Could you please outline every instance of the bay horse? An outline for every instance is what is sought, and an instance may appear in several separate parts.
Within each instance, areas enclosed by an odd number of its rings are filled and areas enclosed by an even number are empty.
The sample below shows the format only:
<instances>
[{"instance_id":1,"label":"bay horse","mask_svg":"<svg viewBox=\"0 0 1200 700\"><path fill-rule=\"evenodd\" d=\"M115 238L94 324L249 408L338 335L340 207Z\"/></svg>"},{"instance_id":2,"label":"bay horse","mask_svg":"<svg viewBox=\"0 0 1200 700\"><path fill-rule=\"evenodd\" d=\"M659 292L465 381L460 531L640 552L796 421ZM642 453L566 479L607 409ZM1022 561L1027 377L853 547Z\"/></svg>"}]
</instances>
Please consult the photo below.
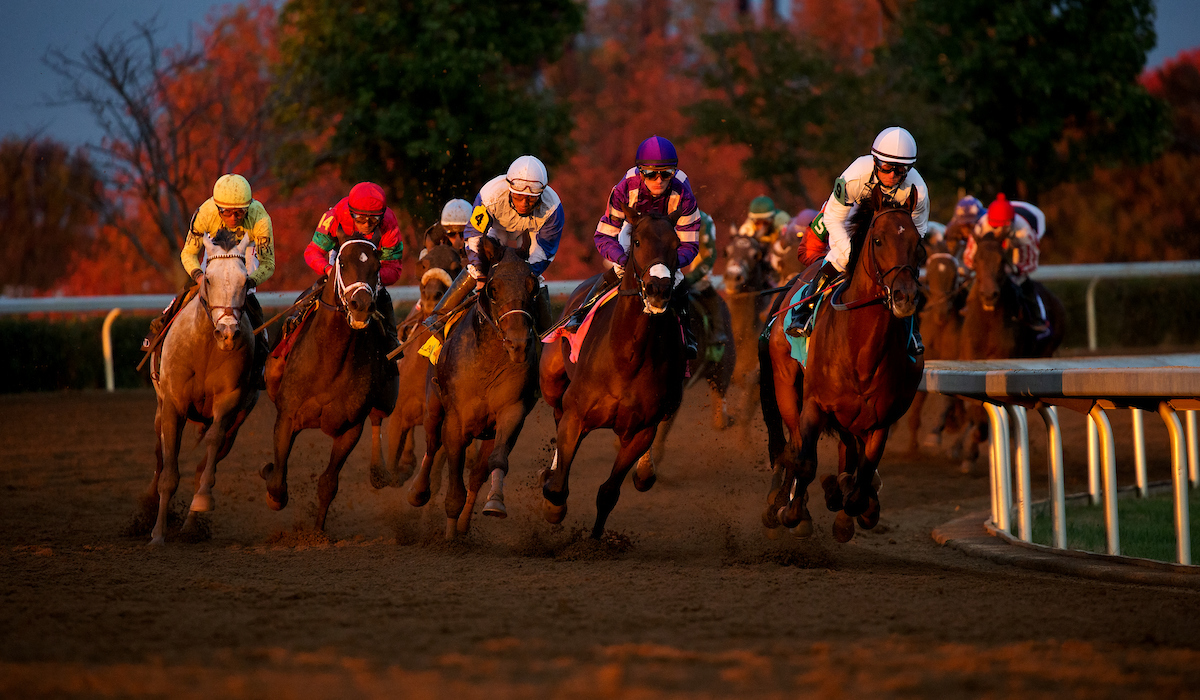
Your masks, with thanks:
<instances>
[{"instance_id":1,"label":"bay horse","mask_svg":"<svg viewBox=\"0 0 1200 700\"><path fill-rule=\"evenodd\" d=\"M540 472L544 501L542 514L549 523L560 523L566 517L570 470L581 441L596 428L611 428L620 442L610 477L600 486L596 499L597 513L591 536L600 539L608 517L618 501L623 480L653 442L661 420L675 412L681 404L685 369L682 338L676 314L668 312L677 266L678 237L674 228L682 212L640 214L626 207L625 216L632 229L628 260L615 298L596 309L575 363L571 361L569 343L565 338L543 351L540 368L540 385L543 396L554 412L557 429L555 454L551 466ZM639 467L632 480L639 492L649 489L657 479L651 467ZM594 277L577 287L563 312L568 315L580 303L592 285Z\"/></svg>"},{"instance_id":2,"label":"bay horse","mask_svg":"<svg viewBox=\"0 0 1200 700\"><path fill-rule=\"evenodd\" d=\"M963 323L961 310L964 304L968 285L959 271L960 260L948 253L938 252L928 256L925 269L923 290L925 294L924 306L920 313L920 327L926 349L924 360L956 360L959 356L959 340ZM962 401L938 395L933 398L939 404L938 421L927 436L927 444L940 445L942 433L949 427L952 432L955 428L947 424L952 416L962 414ZM910 452L917 452L923 404L929 396L927 392L918 392L913 400L908 419Z\"/></svg>"},{"instance_id":3,"label":"bay horse","mask_svg":"<svg viewBox=\"0 0 1200 700\"><path fill-rule=\"evenodd\" d=\"M207 263L198 294L182 308L172 322L159 352L157 377L152 379L156 394L155 430L156 434L156 470L145 498L146 511L151 510L157 494L157 517L151 536L151 545L163 545L168 510L180 479L178 464L181 437L185 421L198 422L206 450L196 469L196 489L183 530L193 529L198 513L213 511L216 464L229 454L239 429L257 402L258 392L252 377L254 340L249 317L243 312L247 291L246 250L251 241L249 235L236 244L228 231L219 231L216 237L203 238Z\"/></svg>"},{"instance_id":4,"label":"bay horse","mask_svg":"<svg viewBox=\"0 0 1200 700\"><path fill-rule=\"evenodd\" d=\"M891 427L910 406L923 372L923 358L908 356L909 317L915 313L918 299L918 269L924 249L911 215L916 203L916 188L912 187L904 205L885 200L876 186L868 202L859 204L848 222L852 243L847 280L837 286L828 298L830 309L819 312L808 345L806 368L793 358L784 322L774 322L759 349L764 369L761 398L774 477L762 523L769 528L788 526L799 537L812 536L812 521L807 506L807 488L817 474L817 441L823 429L836 433L841 440L839 474L822 479L827 508L837 513L832 532L839 542L848 542L855 533L855 517L865 530L876 526L879 516L876 472Z\"/></svg>"},{"instance_id":5,"label":"bay horse","mask_svg":"<svg viewBox=\"0 0 1200 700\"><path fill-rule=\"evenodd\" d=\"M424 421L427 374L431 366L428 358L418 353L415 347L397 360L399 389L394 409L387 417L385 452L381 434L384 415L381 411L372 411L370 418L372 425L372 441L370 469L372 487L379 488L402 485L416 469L413 429ZM413 335L426 332L419 322L429 315L463 267L462 258L458 251L450 245L443 243L422 250L418 263L421 272L419 300L399 327L399 342L404 343Z\"/></svg>"},{"instance_id":6,"label":"bay horse","mask_svg":"<svg viewBox=\"0 0 1200 700\"><path fill-rule=\"evenodd\" d=\"M735 421L741 425L744 441L748 439L748 429L750 418L757 409L759 376L760 371L757 349L758 338L765 324L770 298L759 293L771 287L772 281L771 270L765 245L753 236L731 236L724 250L726 262L723 273L724 295L730 313L732 334L737 354L731 384L740 390L742 397L733 412Z\"/></svg>"},{"instance_id":7,"label":"bay horse","mask_svg":"<svg viewBox=\"0 0 1200 700\"><path fill-rule=\"evenodd\" d=\"M425 406L426 453L409 489L408 500L415 508L425 505L430 499L430 474L437 451L445 444L449 484L444 500L447 540L468 531L479 488L490 475L491 487L482 513L501 518L507 517L503 491L504 479L509 470L509 457L527 417L536 404L539 343L535 340L534 299L540 283L522 254L489 236L480 236L479 252L486 281L477 298L447 335L437 363L429 373ZM463 478L465 450L475 438L485 441L467 485Z\"/></svg>"},{"instance_id":8,"label":"bay horse","mask_svg":"<svg viewBox=\"0 0 1200 700\"><path fill-rule=\"evenodd\" d=\"M319 479L316 528L323 531L330 504L337 493L340 470L361 436L368 415L373 409L389 414L395 406L398 382L393 368L389 372L385 341L375 305L380 266L379 250L372 242L352 236L340 244L330 278L323 288L313 314L296 330L294 343L286 357L270 357L267 364L268 392L278 410L274 431L274 461L263 466L259 473L266 482L268 506L279 511L288 504L287 472L289 456L298 432L316 427L335 439L327 467Z\"/></svg>"}]
</instances>

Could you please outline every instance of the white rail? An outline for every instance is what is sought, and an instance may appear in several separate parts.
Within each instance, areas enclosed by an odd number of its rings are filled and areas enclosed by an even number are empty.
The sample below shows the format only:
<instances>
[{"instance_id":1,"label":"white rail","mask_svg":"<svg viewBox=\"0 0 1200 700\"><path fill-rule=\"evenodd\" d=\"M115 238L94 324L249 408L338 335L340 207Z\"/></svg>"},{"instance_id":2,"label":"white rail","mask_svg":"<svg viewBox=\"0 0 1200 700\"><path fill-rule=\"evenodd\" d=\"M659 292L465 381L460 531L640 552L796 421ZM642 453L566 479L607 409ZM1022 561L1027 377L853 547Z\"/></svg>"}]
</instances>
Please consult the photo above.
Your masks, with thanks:
<instances>
[{"instance_id":1,"label":"white rail","mask_svg":"<svg viewBox=\"0 0 1200 700\"><path fill-rule=\"evenodd\" d=\"M1089 437L1094 429L1095 444L1089 438L1089 489L1094 501L1104 503L1107 554L1120 555L1114 440L1107 409L1134 408L1135 470L1139 495L1146 492L1144 434L1140 410L1154 409L1166 424L1171 437L1177 562L1191 565L1187 489L1200 487L1197 470L1188 458L1198 450L1194 413L1200 406L1200 354L1175 355L1065 359L957 362L928 361L920 388L927 391L984 401L991 428L991 460L992 524L997 529L1013 535L1012 515L1015 506L1018 540L1031 540L1030 471L1025 406L1036 407L1048 427L1049 497L1051 507L1053 547L1066 548L1062 441L1056 406L1067 407L1088 415ZM1188 413L1189 430L1185 431L1177 415L1179 409ZM1015 503L1012 488L1014 476L1017 484ZM1010 439L1016 444L1012 456L1009 451Z\"/></svg>"}]
</instances>

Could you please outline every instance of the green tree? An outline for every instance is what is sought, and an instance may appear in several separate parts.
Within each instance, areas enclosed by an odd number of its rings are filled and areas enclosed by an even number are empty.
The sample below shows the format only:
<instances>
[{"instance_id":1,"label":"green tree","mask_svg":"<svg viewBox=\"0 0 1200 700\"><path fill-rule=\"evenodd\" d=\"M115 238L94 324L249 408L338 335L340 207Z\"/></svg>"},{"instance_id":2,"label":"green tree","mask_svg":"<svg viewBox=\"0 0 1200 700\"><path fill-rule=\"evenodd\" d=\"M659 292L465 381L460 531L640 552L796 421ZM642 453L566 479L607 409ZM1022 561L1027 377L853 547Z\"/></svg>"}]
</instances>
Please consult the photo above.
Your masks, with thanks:
<instances>
[{"instance_id":1,"label":"green tree","mask_svg":"<svg viewBox=\"0 0 1200 700\"><path fill-rule=\"evenodd\" d=\"M878 64L903 66L910 70L917 88L945 107L963 129L974 129L982 136L959 162L964 188L986 194L1001 190L1035 200L1038 192L1061 182L1089 176L1095 166L1148 161L1157 155L1165 141L1165 108L1137 82L1147 51L1155 45L1153 0L1016 0L1000 3L989 0L913 0L900 17L896 42L878 55Z\"/></svg>"},{"instance_id":2,"label":"green tree","mask_svg":"<svg viewBox=\"0 0 1200 700\"><path fill-rule=\"evenodd\" d=\"M52 287L66 271L73 251L86 244L94 229L100 190L97 174L82 149L71 152L61 143L33 136L25 138L9 137L0 142L0 227L6 234L0 242L0 288L9 293L30 289L44 291Z\"/></svg>"},{"instance_id":3,"label":"green tree","mask_svg":"<svg viewBox=\"0 0 1200 700\"><path fill-rule=\"evenodd\" d=\"M541 68L561 55L569 39L582 27L584 4L572 0L291 0L281 11L280 93L275 114L280 124L297 135L281 152L281 172L301 174L322 163L336 163L345 181L374 180L387 187L401 208L418 218L430 220L450 197L471 197L475 188L504 170L515 156L532 152L550 165L563 159L570 122L568 108L541 78Z\"/></svg>"}]
</instances>

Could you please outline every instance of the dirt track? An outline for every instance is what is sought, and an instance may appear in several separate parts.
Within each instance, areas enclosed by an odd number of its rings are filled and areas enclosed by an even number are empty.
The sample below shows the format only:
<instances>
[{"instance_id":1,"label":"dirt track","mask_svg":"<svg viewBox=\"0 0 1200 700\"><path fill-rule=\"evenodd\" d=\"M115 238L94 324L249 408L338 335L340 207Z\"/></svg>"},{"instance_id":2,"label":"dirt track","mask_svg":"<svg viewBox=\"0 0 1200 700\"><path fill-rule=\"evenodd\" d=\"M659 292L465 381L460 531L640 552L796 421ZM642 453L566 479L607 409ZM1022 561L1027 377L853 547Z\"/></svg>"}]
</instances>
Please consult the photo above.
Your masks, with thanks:
<instances>
[{"instance_id":1,"label":"dirt track","mask_svg":"<svg viewBox=\"0 0 1200 700\"><path fill-rule=\"evenodd\" d=\"M703 389L689 392L656 487L640 494L627 483L603 544L587 541L597 489L615 452L606 431L586 439L572 477L571 511L564 526L549 526L540 519L534 472L545 463L553 419L540 404L517 445L509 484L507 521L477 518L466 542L445 544L440 493L423 510L409 508L400 489L373 491L368 483L366 439L349 461L330 515L327 538L310 530L316 476L327 458L330 439L310 431L301 435L291 464L291 505L281 513L267 510L257 469L268 460L274 408L265 396L219 471L210 539L192 544L173 537L158 551L128 533L136 496L146 488L153 468L152 392L0 396L0 492L7 498L0 517L0 696L310 697L315 696L423 697L995 696L1166 697L1200 695L1200 597L1196 592L1079 580L998 566L934 544L930 528L988 503L985 477L959 475L955 464L936 456L884 458L881 526L843 546L832 541L830 512L814 506L818 535L811 541L765 538L759 520L766 484L764 430L713 432ZM1082 489L1082 418L1064 418L1071 490ZM1166 432L1147 420L1152 465L1165 475ZM821 475L835 465L833 444L823 442ZM175 497L180 513L191 499L190 478ZM1128 436L1128 419L1117 416L1118 437ZM1045 464L1035 441L1034 465Z\"/></svg>"}]
</instances>

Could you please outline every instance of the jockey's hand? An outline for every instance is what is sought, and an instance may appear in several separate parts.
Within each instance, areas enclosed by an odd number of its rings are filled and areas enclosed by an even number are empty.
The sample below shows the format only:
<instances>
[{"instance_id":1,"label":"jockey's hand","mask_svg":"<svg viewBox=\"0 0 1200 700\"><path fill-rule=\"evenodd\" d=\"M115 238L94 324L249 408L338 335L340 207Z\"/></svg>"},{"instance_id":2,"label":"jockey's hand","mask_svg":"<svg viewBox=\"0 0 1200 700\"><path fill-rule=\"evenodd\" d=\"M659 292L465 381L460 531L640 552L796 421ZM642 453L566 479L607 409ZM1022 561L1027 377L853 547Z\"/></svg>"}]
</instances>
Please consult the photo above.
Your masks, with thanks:
<instances>
[{"instance_id":1,"label":"jockey's hand","mask_svg":"<svg viewBox=\"0 0 1200 700\"><path fill-rule=\"evenodd\" d=\"M431 314L421 321L423 327L429 330L433 330L437 324L438 318L438 314Z\"/></svg>"},{"instance_id":2,"label":"jockey's hand","mask_svg":"<svg viewBox=\"0 0 1200 700\"><path fill-rule=\"evenodd\" d=\"M483 288L486 284L486 278L483 277L479 278L475 278L475 289L477 292L481 292Z\"/></svg>"},{"instance_id":3,"label":"jockey's hand","mask_svg":"<svg viewBox=\"0 0 1200 700\"><path fill-rule=\"evenodd\" d=\"M204 274L202 270L198 269L192 273L192 279L198 284L203 280Z\"/></svg>"},{"instance_id":4,"label":"jockey's hand","mask_svg":"<svg viewBox=\"0 0 1200 700\"><path fill-rule=\"evenodd\" d=\"M327 279L333 271L333 265L327 264L324 269L323 274Z\"/></svg>"},{"instance_id":5,"label":"jockey's hand","mask_svg":"<svg viewBox=\"0 0 1200 700\"><path fill-rule=\"evenodd\" d=\"M623 266L614 262L612 266L612 269L618 278L618 279L623 278L624 270Z\"/></svg>"}]
</instances>

